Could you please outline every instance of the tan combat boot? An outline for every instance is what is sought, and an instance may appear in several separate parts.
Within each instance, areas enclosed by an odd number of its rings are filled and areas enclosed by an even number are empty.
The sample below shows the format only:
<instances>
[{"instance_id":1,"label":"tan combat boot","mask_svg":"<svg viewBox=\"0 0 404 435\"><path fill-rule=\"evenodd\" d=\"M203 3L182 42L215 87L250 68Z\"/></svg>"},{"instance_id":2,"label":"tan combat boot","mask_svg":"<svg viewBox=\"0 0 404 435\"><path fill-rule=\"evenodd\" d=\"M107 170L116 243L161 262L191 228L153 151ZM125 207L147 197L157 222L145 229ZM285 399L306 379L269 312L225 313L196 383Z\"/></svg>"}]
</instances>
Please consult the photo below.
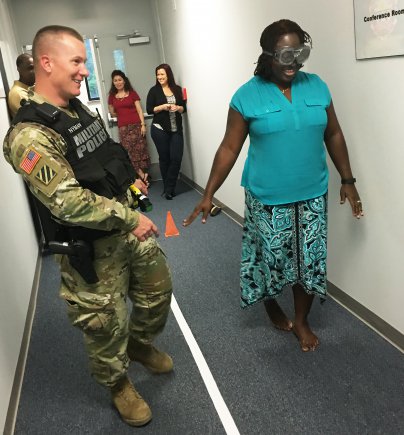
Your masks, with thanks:
<instances>
[{"instance_id":1,"label":"tan combat boot","mask_svg":"<svg viewBox=\"0 0 404 435\"><path fill-rule=\"evenodd\" d=\"M130 360L139 362L152 372L160 374L169 372L173 370L173 361L171 357L166 353L159 350L150 344L144 344L130 337L128 342L127 353Z\"/></svg>"},{"instance_id":2,"label":"tan combat boot","mask_svg":"<svg viewBox=\"0 0 404 435\"><path fill-rule=\"evenodd\" d=\"M130 380L125 375L116 385L111 388L112 400L123 420L128 424L132 426L142 426L149 422L152 418L152 414L148 405L136 390Z\"/></svg>"}]
</instances>

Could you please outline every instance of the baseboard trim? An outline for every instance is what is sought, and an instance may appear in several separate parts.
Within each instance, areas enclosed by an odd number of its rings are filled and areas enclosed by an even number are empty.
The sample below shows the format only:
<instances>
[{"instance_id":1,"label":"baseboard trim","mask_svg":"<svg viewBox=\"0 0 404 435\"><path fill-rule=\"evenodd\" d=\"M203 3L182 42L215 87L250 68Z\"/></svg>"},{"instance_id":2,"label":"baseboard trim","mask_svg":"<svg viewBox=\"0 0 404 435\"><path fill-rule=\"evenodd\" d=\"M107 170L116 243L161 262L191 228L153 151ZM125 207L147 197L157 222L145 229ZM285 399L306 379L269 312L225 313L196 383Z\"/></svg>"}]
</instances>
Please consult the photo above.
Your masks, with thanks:
<instances>
[{"instance_id":1,"label":"baseboard trim","mask_svg":"<svg viewBox=\"0 0 404 435\"><path fill-rule=\"evenodd\" d=\"M20 397L27 357L33 321L36 309L36 303L42 266L42 248L39 247L33 282L27 313L21 345L20 351L17 363L9 404L4 427L4 435L12 435L14 432L16 419Z\"/></svg>"},{"instance_id":2,"label":"baseboard trim","mask_svg":"<svg viewBox=\"0 0 404 435\"><path fill-rule=\"evenodd\" d=\"M337 302L365 323L402 352L404 352L404 335L354 299L329 281L327 287L330 296ZM243 226L244 219L220 201L214 198L213 203L221 207L223 212L240 225ZM193 181L183 174L181 174L181 179L187 184L203 195L204 189Z\"/></svg>"},{"instance_id":3,"label":"baseboard trim","mask_svg":"<svg viewBox=\"0 0 404 435\"><path fill-rule=\"evenodd\" d=\"M151 177L152 181L160 181L162 180L160 172L159 163L152 163L148 169L149 169L149 173Z\"/></svg>"},{"instance_id":4,"label":"baseboard trim","mask_svg":"<svg viewBox=\"0 0 404 435\"><path fill-rule=\"evenodd\" d=\"M378 333L402 352L404 352L404 334L403 334L375 314L336 286L328 281L327 289L330 296L338 303L347 309L366 324Z\"/></svg>"}]
</instances>

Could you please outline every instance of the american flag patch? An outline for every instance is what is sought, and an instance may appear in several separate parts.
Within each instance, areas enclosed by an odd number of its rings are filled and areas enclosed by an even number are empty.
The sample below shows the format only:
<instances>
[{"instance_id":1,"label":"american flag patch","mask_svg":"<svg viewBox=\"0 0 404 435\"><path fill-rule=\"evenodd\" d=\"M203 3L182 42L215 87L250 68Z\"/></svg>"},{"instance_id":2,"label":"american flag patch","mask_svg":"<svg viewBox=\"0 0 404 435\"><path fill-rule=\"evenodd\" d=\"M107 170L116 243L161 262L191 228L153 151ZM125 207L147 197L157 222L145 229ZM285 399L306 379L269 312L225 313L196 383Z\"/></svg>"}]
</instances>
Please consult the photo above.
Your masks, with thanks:
<instances>
[{"instance_id":1,"label":"american flag patch","mask_svg":"<svg viewBox=\"0 0 404 435\"><path fill-rule=\"evenodd\" d=\"M20 165L20 168L24 170L27 174L31 174L31 173L40 159L41 155L35 151L31 149L29 149L26 155Z\"/></svg>"}]
</instances>

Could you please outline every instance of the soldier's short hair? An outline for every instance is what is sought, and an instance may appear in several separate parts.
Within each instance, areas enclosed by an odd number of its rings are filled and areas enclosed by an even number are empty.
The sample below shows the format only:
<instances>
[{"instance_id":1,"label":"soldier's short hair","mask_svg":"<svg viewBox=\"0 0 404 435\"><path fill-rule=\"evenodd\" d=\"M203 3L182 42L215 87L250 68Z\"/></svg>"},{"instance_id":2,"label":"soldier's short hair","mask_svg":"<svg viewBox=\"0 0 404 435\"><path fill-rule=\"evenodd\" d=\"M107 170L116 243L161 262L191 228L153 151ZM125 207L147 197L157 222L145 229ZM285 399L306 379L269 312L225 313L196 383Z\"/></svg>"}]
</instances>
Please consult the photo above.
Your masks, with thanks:
<instances>
[{"instance_id":1,"label":"soldier's short hair","mask_svg":"<svg viewBox=\"0 0 404 435\"><path fill-rule=\"evenodd\" d=\"M46 38L44 37L52 36L56 37L65 34L69 35L77 39L82 42L84 42L82 35L74 29L66 26L56 25L50 25L42 28L37 32L34 38L33 42L32 53L35 64L39 58L39 49L43 40Z\"/></svg>"}]
</instances>

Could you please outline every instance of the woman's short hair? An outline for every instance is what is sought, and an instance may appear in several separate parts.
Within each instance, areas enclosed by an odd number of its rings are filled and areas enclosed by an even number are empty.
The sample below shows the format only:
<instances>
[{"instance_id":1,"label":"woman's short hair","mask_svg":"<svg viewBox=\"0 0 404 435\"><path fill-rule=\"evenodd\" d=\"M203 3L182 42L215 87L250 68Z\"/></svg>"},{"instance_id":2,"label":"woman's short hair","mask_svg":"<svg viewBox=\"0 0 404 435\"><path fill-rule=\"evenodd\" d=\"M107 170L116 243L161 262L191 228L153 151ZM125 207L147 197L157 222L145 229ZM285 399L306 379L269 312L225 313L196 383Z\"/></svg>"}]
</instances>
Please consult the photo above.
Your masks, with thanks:
<instances>
[{"instance_id":1,"label":"woman's short hair","mask_svg":"<svg viewBox=\"0 0 404 435\"><path fill-rule=\"evenodd\" d=\"M286 34L293 33L297 34L301 43L302 44L307 43L312 46L312 37L296 23L287 19L281 19L281 20L274 22L265 28L261 35L260 42L261 48L266 51L272 53L280 37ZM272 71L271 67L272 63L272 57L265 53L262 53L258 59L254 74L259 76L267 80L271 79Z\"/></svg>"}]
</instances>

